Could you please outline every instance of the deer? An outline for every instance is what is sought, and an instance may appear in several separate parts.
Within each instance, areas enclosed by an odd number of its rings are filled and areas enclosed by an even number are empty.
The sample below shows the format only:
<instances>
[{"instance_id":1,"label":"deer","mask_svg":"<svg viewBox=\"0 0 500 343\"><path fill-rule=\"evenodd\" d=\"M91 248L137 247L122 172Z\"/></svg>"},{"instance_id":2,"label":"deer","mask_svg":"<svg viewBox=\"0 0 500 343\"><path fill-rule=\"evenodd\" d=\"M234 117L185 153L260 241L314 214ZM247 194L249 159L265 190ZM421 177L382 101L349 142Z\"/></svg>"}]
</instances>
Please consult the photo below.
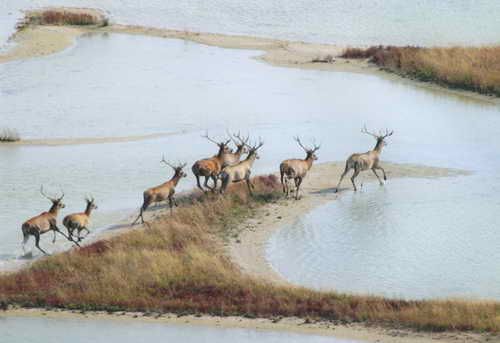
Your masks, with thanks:
<instances>
[{"instance_id":1,"label":"deer","mask_svg":"<svg viewBox=\"0 0 500 343\"><path fill-rule=\"evenodd\" d=\"M144 222L143 214L151 204L158 203L163 201L168 200L171 214L173 211L173 206L179 206L174 196L176 187L179 181L188 175L182 170L188 163L177 164L179 165L174 165L166 161L163 156L160 163L163 163L170 167L174 170L174 174L171 179L164 183L146 190L143 194L143 203L141 207L140 212L138 216L132 224L132 225L136 224L140 218L143 225Z\"/></svg>"},{"instance_id":2,"label":"deer","mask_svg":"<svg viewBox=\"0 0 500 343\"><path fill-rule=\"evenodd\" d=\"M384 146L387 145L385 139L393 135L394 131L385 130L385 132L379 132L379 134L375 134L368 131L365 125L361 132L370 135L376 139L376 144L373 150L363 153L354 153L347 159L344 172L342 174L336 188L336 192L338 192L341 183L346 174L352 169L354 170L351 179L351 181L355 192L357 188L355 183L355 179L361 171L370 170L375 174L381 186L384 184L377 173L376 170L380 169L383 174L384 181L387 180L385 170L379 165L381 153Z\"/></svg>"},{"instance_id":3,"label":"deer","mask_svg":"<svg viewBox=\"0 0 500 343\"><path fill-rule=\"evenodd\" d=\"M67 236L61 232L57 225L57 217L60 210L65 207L64 203L61 201L64 197L64 192L61 191L62 195L57 198L53 198L46 195L42 185L39 192L46 198L51 201L52 204L48 212L44 212L28 220L22 224L23 241L22 244L24 253L26 253L25 246L31 236L34 236L35 240L35 245L43 254L48 255L46 251L40 247L40 236L48 232L53 231L54 235L51 243L55 243L56 239L56 232L59 233L69 240L72 240ZM72 242L79 246L78 242Z\"/></svg>"},{"instance_id":4,"label":"deer","mask_svg":"<svg viewBox=\"0 0 500 343\"><path fill-rule=\"evenodd\" d=\"M84 212L70 214L64 217L63 221L63 225L67 228L69 240L73 240L73 233L76 229L77 233L77 241L79 242L83 240L90 232L88 228L90 222L90 218L92 211L98 209L98 208L93 197L85 197L86 205ZM81 238L81 234L82 230L86 232L85 236Z\"/></svg>"},{"instance_id":5,"label":"deer","mask_svg":"<svg viewBox=\"0 0 500 343\"><path fill-rule=\"evenodd\" d=\"M231 139L224 141L218 142L208 136L208 133L201 137L203 137L207 139L211 142L217 145L219 148L217 155L212 157L196 161L193 165L191 169L196 178L198 188L203 192L208 192L200 185L200 177L204 175L205 179L204 186L213 192L215 192L217 185L217 178L223 167L226 154L233 153L228 146ZM212 187L208 186L209 179L212 179L214 186Z\"/></svg>"},{"instance_id":6,"label":"deer","mask_svg":"<svg viewBox=\"0 0 500 343\"><path fill-rule=\"evenodd\" d=\"M248 146L248 154L246 158L242 161L234 165L227 166L223 169L219 175L219 178L223 181L220 190L220 194L224 194L229 184L243 181L247 181L246 182L250 195L253 195L252 189L254 188L254 185L252 184L250 179L252 167L256 159L259 159L257 152L264 144L261 140L257 145L253 146Z\"/></svg>"},{"instance_id":7,"label":"deer","mask_svg":"<svg viewBox=\"0 0 500 343\"><path fill-rule=\"evenodd\" d=\"M249 139L249 135L245 138L241 137L240 133L231 135L228 131L227 133L228 135L235 145L236 147L236 152L231 152L225 153L223 159L223 164L222 168L232 165L237 164L240 160L242 155L248 153L247 145L246 145Z\"/></svg>"},{"instance_id":8,"label":"deer","mask_svg":"<svg viewBox=\"0 0 500 343\"><path fill-rule=\"evenodd\" d=\"M303 159L288 159L283 161L280 165L280 169L281 183L283 188L283 192L286 196L287 199L290 193L289 180L293 178L295 185L295 199L297 200L300 198L299 193L302 182L307 173L311 168L314 161L318 159L315 153L320 149L320 145L315 145L311 148L305 147L301 142L299 137L294 137L294 139L298 144L306 153L306 157Z\"/></svg>"}]
</instances>

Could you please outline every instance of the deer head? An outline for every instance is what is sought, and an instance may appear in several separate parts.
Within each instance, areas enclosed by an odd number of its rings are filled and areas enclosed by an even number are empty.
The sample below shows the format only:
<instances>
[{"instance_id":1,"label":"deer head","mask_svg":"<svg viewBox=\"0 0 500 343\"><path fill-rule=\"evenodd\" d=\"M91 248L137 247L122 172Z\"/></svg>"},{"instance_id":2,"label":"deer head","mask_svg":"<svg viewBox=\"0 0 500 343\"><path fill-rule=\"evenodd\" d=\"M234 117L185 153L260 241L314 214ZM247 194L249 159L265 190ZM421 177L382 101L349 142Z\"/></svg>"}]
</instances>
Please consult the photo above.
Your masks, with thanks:
<instances>
[{"instance_id":1,"label":"deer head","mask_svg":"<svg viewBox=\"0 0 500 343\"><path fill-rule=\"evenodd\" d=\"M164 156L162 156L161 164L162 163L163 163L170 167L174 170L174 177L178 177L182 178L183 177L187 177L187 175L183 170L183 168L188 164L186 163L185 163L174 165L165 160Z\"/></svg>"},{"instance_id":2,"label":"deer head","mask_svg":"<svg viewBox=\"0 0 500 343\"><path fill-rule=\"evenodd\" d=\"M319 151L320 145L318 145L314 144L313 148L309 148L305 146L301 143L299 136L293 138L306 153L306 160L308 159L317 160L318 158L316 154L315 154L318 149Z\"/></svg>"},{"instance_id":3,"label":"deer head","mask_svg":"<svg viewBox=\"0 0 500 343\"><path fill-rule=\"evenodd\" d=\"M51 210L56 209L61 209L65 207L65 204L61 202L64 196L64 192L61 190L62 195L60 197L56 198L51 197L49 196L44 192L43 185L41 185L40 192L42 196L43 196L52 202L52 205Z\"/></svg>"},{"instance_id":4,"label":"deer head","mask_svg":"<svg viewBox=\"0 0 500 343\"><path fill-rule=\"evenodd\" d=\"M237 133L239 134L233 134L231 135L228 131L228 134L231 139L237 148L236 152L241 153L239 154L244 154L248 153L247 144L249 139L249 135L245 138L241 137L240 132Z\"/></svg>"},{"instance_id":5,"label":"deer head","mask_svg":"<svg viewBox=\"0 0 500 343\"><path fill-rule=\"evenodd\" d=\"M246 144L248 148L248 157L252 157L253 156L257 159L259 159L260 158L258 154L257 153L258 149L259 149L263 146L264 142L259 138L259 143L255 145L251 146L247 144Z\"/></svg>"},{"instance_id":6,"label":"deer head","mask_svg":"<svg viewBox=\"0 0 500 343\"><path fill-rule=\"evenodd\" d=\"M87 204L87 209L85 210L90 211L96 209L98 209L98 206L95 204L95 200L93 196L88 196L84 198Z\"/></svg>"},{"instance_id":7,"label":"deer head","mask_svg":"<svg viewBox=\"0 0 500 343\"><path fill-rule=\"evenodd\" d=\"M231 139L226 140L228 141L223 141L219 142L209 137L207 132L206 134L202 136L211 142L215 144L219 147L219 154L226 153L231 153L232 151L228 146L228 145L231 140Z\"/></svg>"},{"instance_id":8,"label":"deer head","mask_svg":"<svg viewBox=\"0 0 500 343\"><path fill-rule=\"evenodd\" d=\"M389 131L390 130L386 129L385 132L381 131L379 131L379 134L376 134L368 131L366 127L366 125L365 124L362 130L361 128L361 132L369 135L375 138L377 142L376 147L379 147L387 145L387 143L384 139L392 135L394 132L393 130Z\"/></svg>"}]
</instances>

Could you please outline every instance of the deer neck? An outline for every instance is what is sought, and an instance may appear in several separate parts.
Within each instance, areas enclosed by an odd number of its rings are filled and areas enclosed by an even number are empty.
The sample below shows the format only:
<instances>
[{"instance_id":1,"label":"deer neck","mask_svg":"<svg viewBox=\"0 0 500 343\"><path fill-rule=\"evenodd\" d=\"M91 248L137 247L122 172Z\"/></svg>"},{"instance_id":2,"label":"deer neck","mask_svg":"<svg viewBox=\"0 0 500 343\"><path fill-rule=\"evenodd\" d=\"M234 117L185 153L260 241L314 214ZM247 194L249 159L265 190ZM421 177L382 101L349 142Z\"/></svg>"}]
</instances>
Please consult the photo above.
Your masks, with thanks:
<instances>
[{"instance_id":1,"label":"deer neck","mask_svg":"<svg viewBox=\"0 0 500 343\"><path fill-rule=\"evenodd\" d=\"M312 156L307 156L305 160L305 161L307 165L308 170L311 169L312 165L314 160Z\"/></svg>"},{"instance_id":2,"label":"deer neck","mask_svg":"<svg viewBox=\"0 0 500 343\"><path fill-rule=\"evenodd\" d=\"M254 154L249 154L247 158L245 159L245 163L246 162L251 166L252 166L256 159L256 155Z\"/></svg>"},{"instance_id":3,"label":"deer neck","mask_svg":"<svg viewBox=\"0 0 500 343\"><path fill-rule=\"evenodd\" d=\"M176 186L180 180L182 176L179 174L175 174L171 179L170 181L172 182L174 186Z\"/></svg>"},{"instance_id":4,"label":"deer neck","mask_svg":"<svg viewBox=\"0 0 500 343\"><path fill-rule=\"evenodd\" d=\"M378 153L379 154L381 153L383 148L384 142L385 141L381 140L379 142L378 140L373 150L374 151Z\"/></svg>"},{"instance_id":5,"label":"deer neck","mask_svg":"<svg viewBox=\"0 0 500 343\"><path fill-rule=\"evenodd\" d=\"M49 213L54 216L57 216L59 211L59 208L57 204L53 204L49 210Z\"/></svg>"},{"instance_id":6,"label":"deer neck","mask_svg":"<svg viewBox=\"0 0 500 343\"><path fill-rule=\"evenodd\" d=\"M92 211L91 205L89 204L88 204L85 210L85 214L88 216L90 216Z\"/></svg>"}]
</instances>

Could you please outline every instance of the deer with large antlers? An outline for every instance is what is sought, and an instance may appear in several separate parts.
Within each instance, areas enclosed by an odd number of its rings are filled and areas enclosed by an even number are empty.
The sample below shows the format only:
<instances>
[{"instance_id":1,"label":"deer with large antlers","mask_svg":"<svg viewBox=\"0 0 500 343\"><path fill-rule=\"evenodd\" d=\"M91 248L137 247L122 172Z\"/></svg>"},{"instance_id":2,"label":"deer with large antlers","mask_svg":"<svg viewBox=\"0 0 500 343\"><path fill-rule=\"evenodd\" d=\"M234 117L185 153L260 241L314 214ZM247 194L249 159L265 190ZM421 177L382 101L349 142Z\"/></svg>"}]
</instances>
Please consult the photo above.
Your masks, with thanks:
<instances>
[{"instance_id":1,"label":"deer with large antlers","mask_svg":"<svg viewBox=\"0 0 500 343\"><path fill-rule=\"evenodd\" d=\"M259 159L259 155L257 153L258 149L260 149L264 144L261 140L257 145L253 146L249 146L248 154L246 158L242 161L234 165L225 167L219 175L219 177L222 181L222 185L220 191L221 195L225 192L229 184L237 182L246 181L249 193L252 195L252 190L254 187L250 180L251 172L252 167L256 159Z\"/></svg>"},{"instance_id":2,"label":"deer with large antlers","mask_svg":"<svg viewBox=\"0 0 500 343\"><path fill-rule=\"evenodd\" d=\"M249 135L245 138L241 137L240 133L231 135L229 132L227 132L230 138L236 146L236 150L234 152L230 152L224 153L223 158L223 167L232 165L237 164L240 160L242 155L248 153L247 144L249 139Z\"/></svg>"},{"instance_id":3,"label":"deer with large antlers","mask_svg":"<svg viewBox=\"0 0 500 343\"><path fill-rule=\"evenodd\" d=\"M355 183L355 179L361 171L372 170L381 185L384 185L376 171L378 168L382 171L384 180L387 180L385 170L379 165L381 152L384 146L388 144L384 140L395 132L387 130L378 134L370 133L365 126L360 132L370 135L376 139L376 144L373 150L363 153L357 153L353 154L347 159L344 172L342 174L335 190L338 191L341 183L346 174L352 169L354 170L351 180L354 190L354 191L358 191Z\"/></svg>"},{"instance_id":4,"label":"deer with large antlers","mask_svg":"<svg viewBox=\"0 0 500 343\"><path fill-rule=\"evenodd\" d=\"M57 217L59 210L65 207L62 201L64 195L63 191L61 196L57 198L53 198L46 195L43 189L43 184L40 189L40 193L46 198L50 200L52 204L48 212L44 212L28 220L22 224L23 242L23 251L25 251L25 245L31 236L35 236L35 246L43 253L47 255L47 252L41 248L39 244L41 235L48 232L53 231L54 235L51 243L55 243L56 239L56 231L69 240L71 239L64 234L63 234L57 226ZM74 243L78 245L75 241Z\"/></svg>"},{"instance_id":5,"label":"deer with large antlers","mask_svg":"<svg viewBox=\"0 0 500 343\"><path fill-rule=\"evenodd\" d=\"M174 174L170 180L158 186L149 189L143 192L143 203L141 207L140 212L138 216L132 224L133 226L140 218L142 223L144 224L143 213L150 205L154 203L158 203L167 200L169 201L170 212L174 211L173 210L173 205L178 206L174 196L176 187L181 178L188 176L183 170L187 163L180 164L178 165L174 165L166 161L164 156L160 162L170 166L174 170Z\"/></svg>"},{"instance_id":6,"label":"deer with large antlers","mask_svg":"<svg viewBox=\"0 0 500 343\"><path fill-rule=\"evenodd\" d=\"M192 171L196 178L198 188L204 192L207 192L203 188L200 183L200 177L205 177L204 186L214 192L217 187L217 178L222 169L224 165L224 161L226 154L233 153L228 146L230 140L218 142L211 138L207 134L202 137L207 139L211 142L217 145L219 149L217 155L212 157L196 161L192 167ZM208 186L208 182L211 178L215 186L212 187Z\"/></svg>"},{"instance_id":7,"label":"deer with large antlers","mask_svg":"<svg viewBox=\"0 0 500 343\"><path fill-rule=\"evenodd\" d=\"M312 166L314 161L317 160L316 152L321 147L315 145L311 148L305 147L300 141L299 137L294 137L295 140L304 151L305 151L306 155L305 159L288 159L283 161L280 165L280 169L281 183L283 187L283 191L286 195L287 199L290 191L289 180L294 180L295 186L295 199L298 200L299 196L300 187L305 176Z\"/></svg>"},{"instance_id":8,"label":"deer with large antlers","mask_svg":"<svg viewBox=\"0 0 500 343\"><path fill-rule=\"evenodd\" d=\"M67 215L63 220L63 225L67 228L69 240L73 240L73 234L76 229L77 233L77 241L79 242L87 236L90 232L88 228L90 224L90 217L93 210L98 208L93 197L85 197L86 207L84 212L79 213L75 213ZM81 236L82 231L85 231L86 233L84 237Z\"/></svg>"}]
</instances>

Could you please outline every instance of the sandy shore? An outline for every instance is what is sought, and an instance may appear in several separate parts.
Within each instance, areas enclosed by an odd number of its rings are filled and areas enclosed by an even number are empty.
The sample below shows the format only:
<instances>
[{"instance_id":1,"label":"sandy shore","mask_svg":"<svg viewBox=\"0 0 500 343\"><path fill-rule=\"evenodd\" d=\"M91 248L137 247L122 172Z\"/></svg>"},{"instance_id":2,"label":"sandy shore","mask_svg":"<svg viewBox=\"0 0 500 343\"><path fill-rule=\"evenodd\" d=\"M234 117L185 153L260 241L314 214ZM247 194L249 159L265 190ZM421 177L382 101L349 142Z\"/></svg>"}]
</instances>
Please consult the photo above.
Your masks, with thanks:
<instances>
[{"instance_id":1,"label":"sandy shore","mask_svg":"<svg viewBox=\"0 0 500 343\"><path fill-rule=\"evenodd\" d=\"M231 240L227 247L229 254L234 262L238 264L243 271L253 276L283 284L289 284L269 264L265 257L265 247L271 235L278 230L292 224L305 214L314 208L336 199L347 192L352 192L352 186L349 178L345 177L340 193L335 193L333 187L339 179L344 167L344 162L334 162L314 165L304 181L303 186L302 198L298 201L292 200L282 200L274 204L271 204L260 210L256 216L241 225L238 237ZM407 177L420 178L427 178L448 177L467 174L467 172L456 170L415 165L383 163L388 179L387 183L389 188L391 179ZM357 179L358 186L363 182L376 182L375 176L370 172L363 172Z\"/></svg>"},{"instance_id":2,"label":"sandy shore","mask_svg":"<svg viewBox=\"0 0 500 343\"><path fill-rule=\"evenodd\" d=\"M341 339L358 340L366 342L407 343L454 342L494 342L499 336L485 335L470 333L431 333L415 332L407 330L389 329L378 327L370 327L360 324L342 324L323 321L313 321L307 322L303 319L297 318L255 319L231 316L224 317L200 315L193 315L179 316L175 314L168 314L133 312L117 312L112 314L105 312L87 312L63 310L26 309L15 308L0 312L0 318L5 317L35 317L57 319L93 320L137 321L178 325L199 326L207 326L225 328L237 328L255 330L282 331L313 335L329 336Z\"/></svg>"},{"instance_id":3,"label":"sandy shore","mask_svg":"<svg viewBox=\"0 0 500 343\"><path fill-rule=\"evenodd\" d=\"M189 132L188 130L181 130L183 131L164 133L158 133L142 135L128 136L104 137L91 137L69 138L38 139L23 139L19 141L6 143L10 146L52 146L75 145L99 144L133 142L161 138L172 136L185 134Z\"/></svg>"},{"instance_id":4,"label":"sandy shore","mask_svg":"<svg viewBox=\"0 0 500 343\"><path fill-rule=\"evenodd\" d=\"M411 80L382 70L366 60L346 59L336 57L347 47L338 45L311 43L236 35L205 33L126 25L114 24L104 27L100 27L28 26L14 34L11 40L16 44L4 54L0 54L0 63L4 63L24 59L49 55L61 51L74 44L76 38L84 34L95 33L116 33L142 35L172 39L180 39L206 45L224 48L258 50L263 51L262 55L255 58L275 66L341 72L346 72L370 74L433 91L439 91L465 99L484 101L500 105L500 99L464 90L449 89L435 84ZM315 59L323 59L328 56L334 56L334 63L325 63L311 62Z\"/></svg>"}]
</instances>

